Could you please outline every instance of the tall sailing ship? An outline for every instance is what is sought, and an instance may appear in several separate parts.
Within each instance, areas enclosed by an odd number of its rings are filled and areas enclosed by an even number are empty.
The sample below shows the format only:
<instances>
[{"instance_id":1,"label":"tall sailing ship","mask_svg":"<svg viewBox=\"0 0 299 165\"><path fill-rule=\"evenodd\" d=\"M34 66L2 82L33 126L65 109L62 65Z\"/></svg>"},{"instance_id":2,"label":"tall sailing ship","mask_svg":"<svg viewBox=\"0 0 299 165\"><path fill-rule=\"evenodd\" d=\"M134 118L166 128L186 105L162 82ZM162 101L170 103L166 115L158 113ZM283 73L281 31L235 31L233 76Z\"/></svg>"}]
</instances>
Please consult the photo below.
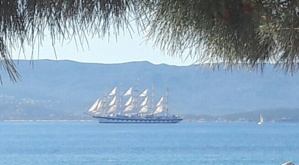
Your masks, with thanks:
<instances>
[{"instance_id":1,"label":"tall sailing ship","mask_svg":"<svg viewBox=\"0 0 299 165\"><path fill-rule=\"evenodd\" d=\"M153 87L151 98L149 98L148 93L148 89L145 89L142 93L138 94L138 90L134 90L131 86L127 91L122 94L118 94L118 90L116 86L102 99L98 98L88 111L88 112L92 117L97 119L99 123L177 123L183 120L182 116L170 115L169 112L168 101L169 93L167 88L166 95L160 98L158 102L154 105L154 89Z\"/></svg>"}]
</instances>

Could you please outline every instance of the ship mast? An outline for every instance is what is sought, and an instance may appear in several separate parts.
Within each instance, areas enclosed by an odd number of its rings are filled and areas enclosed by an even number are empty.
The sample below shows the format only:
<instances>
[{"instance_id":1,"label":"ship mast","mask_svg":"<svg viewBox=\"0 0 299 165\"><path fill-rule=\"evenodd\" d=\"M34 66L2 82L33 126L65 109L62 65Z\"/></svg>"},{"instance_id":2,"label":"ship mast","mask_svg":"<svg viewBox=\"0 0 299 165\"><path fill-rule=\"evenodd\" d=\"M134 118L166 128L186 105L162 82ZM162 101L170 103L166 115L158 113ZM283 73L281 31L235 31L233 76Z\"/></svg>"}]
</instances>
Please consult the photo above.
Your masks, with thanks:
<instances>
[{"instance_id":1,"label":"ship mast","mask_svg":"<svg viewBox=\"0 0 299 165\"><path fill-rule=\"evenodd\" d=\"M166 116L169 116L169 112L167 111L169 111L168 102L169 92L168 87L166 91L165 102Z\"/></svg>"},{"instance_id":2,"label":"ship mast","mask_svg":"<svg viewBox=\"0 0 299 165\"><path fill-rule=\"evenodd\" d=\"M105 86L105 93L103 103L103 111L104 111L103 115L106 116L107 106L107 94L108 96L107 91L107 86Z\"/></svg>"},{"instance_id":3,"label":"ship mast","mask_svg":"<svg viewBox=\"0 0 299 165\"><path fill-rule=\"evenodd\" d=\"M134 92L133 97L133 113L135 111L136 112L139 107L138 104L139 100L138 99L138 84L139 86L138 82L139 84L139 79L137 79L136 83L135 87L136 86L133 90L133 94Z\"/></svg>"},{"instance_id":4,"label":"ship mast","mask_svg":"<svg viewBox=\"0 0 299 165\"><path fill-rule=\"evenodd\" d=\"M122 90L122 85L121 83L119 90L119 98L117 112L119 114L121 114L123 106L122 108L123 95Z\"/></svg>"},{"instance_id":5,"label":"ship mast","mask_svg":"<svg viewBox=\"0 0 299 165\"><path fill-rule=\"evenodd\" d=\"M151 105L151 114L153 114L155 108L154 107L154 102L155 88L155 84L153 84L152 91Z\"/></svg>"}]
</instances>

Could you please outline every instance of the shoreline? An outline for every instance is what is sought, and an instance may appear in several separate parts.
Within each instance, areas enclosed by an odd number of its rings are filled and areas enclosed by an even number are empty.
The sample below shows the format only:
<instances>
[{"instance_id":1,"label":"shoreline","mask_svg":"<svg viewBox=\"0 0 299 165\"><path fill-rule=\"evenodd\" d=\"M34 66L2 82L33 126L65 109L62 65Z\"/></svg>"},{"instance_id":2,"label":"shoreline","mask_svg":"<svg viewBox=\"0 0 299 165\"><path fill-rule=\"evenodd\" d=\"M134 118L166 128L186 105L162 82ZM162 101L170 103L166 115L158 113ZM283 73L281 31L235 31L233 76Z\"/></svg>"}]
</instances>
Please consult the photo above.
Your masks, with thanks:
<instances>
[{"instance_id":1,"label":"shoreline","mask_svg":"<svg viewBox=\"0 0 299 165\"><path fill-rule=\"evenodd\" d=\"M0 122L93 122L96 120L3 120L1 121Z\"/></svg>"}]
</instances>

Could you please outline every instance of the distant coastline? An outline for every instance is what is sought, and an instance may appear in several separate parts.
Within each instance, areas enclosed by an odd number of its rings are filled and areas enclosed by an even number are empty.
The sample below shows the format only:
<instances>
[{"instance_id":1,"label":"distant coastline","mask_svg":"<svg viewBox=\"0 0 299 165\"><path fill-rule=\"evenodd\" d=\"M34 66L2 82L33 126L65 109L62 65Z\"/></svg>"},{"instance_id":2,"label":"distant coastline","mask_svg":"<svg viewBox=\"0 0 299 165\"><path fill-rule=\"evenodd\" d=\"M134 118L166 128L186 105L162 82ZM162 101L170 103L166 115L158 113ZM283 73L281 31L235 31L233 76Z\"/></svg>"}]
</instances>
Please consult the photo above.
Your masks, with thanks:
<instances>
[{"instance_id":1,"label":"distant coastline","mask_svg":"<svg viewBox=\"0 0 299 165\"><path fill-rule=\"evenodd\" d=\"M169 104L173 114L178 114L183 116L184 120L200 122L207 121L219 122L220 121L238 121L242 122L251 121L257 121L259 114L262 114L266 122L299 122L299 104L298 100L299 96L299 76L296 74L292 76L277 72L271 65L266 65L263 73L245 71L234 68L229 72L221 67L216 70L202 66L183 66L155 65L148 62L133 62L121 64L111 64L81 63L72 61L56 60L34 60L34 68L30 61L21 60L16 63L17 68L21 75L21 81L14 83L10 81L8 76L1 77L3 82L0 93L0 121L9 120L20 121L24 120L43 121L70 121L91 120L90 116L83 113L87 111L96 98L103 97L104 93L116 86L121 86L123 90L126 89L138 80L138 90L143 90L155 84L156 96L161 96L168 87L170 93Z\"/></svg>"},{"instance_id":2,"label":"distant coastline","mask_svg":"<svg viewBox=\"0 0 299 165\"><path fill-rule=\"evenodd\" d=\"M188 114L182 115L184 119L184 122L224 122L222 123L229 122L257 122L258 120L259 114L263 114L263 116L265 120L265 122L299 122L299 109L271 109L273 110L268 110L252 111L240 113L236 113L225 115L211 116L213 115L204 115ZM14 119L14 115L12 114L5 119L0 120L2 122L96 122L96 120L90 118L90 116L86 115L64 116L62 115L56 118L54 117L59 115L58 114L53 117L48 117L36 115L34 118L27 118L19 116L19 117Z\"/></svg>"},{"instance_id":3,"label":"distant coastline","mask_svg":"<svg viewBox=\"0 0 299 165\"><path fill-rule=\"evenodd\" d=\"M1 122L93 122L96 120L2 120L4 121L0 121Z\"/></svg>"}]
</instances>

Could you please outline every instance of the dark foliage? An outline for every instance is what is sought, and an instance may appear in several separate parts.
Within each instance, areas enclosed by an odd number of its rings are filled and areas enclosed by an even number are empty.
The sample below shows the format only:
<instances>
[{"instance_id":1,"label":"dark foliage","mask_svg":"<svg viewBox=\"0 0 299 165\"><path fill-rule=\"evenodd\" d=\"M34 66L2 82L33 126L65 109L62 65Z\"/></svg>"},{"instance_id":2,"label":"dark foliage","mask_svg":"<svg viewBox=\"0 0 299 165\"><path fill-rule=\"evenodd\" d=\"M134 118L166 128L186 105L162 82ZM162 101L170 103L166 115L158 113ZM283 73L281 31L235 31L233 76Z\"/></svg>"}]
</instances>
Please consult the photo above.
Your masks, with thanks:
<instances>
[{"instance_id":1,"label":"dark foliage","mask_svg":"<svg viewBox=\"0 0 299 165\"><path fill-rule=\"evenodd\" d=\"M107 35L116 35L123 30L132 32L131 23L137 24L139 30L148 32L147 38L155 40L156 45L170 55L182 58L193 58L195 63L207 63L211 64L224 63L229 67L240 64L250 68L263 68L265 63L275 63L277 67L292 72L298 70L299 32L299 0L182 0L165 0L161 1L153 0L58 0L52 1L30 0L0 0L0 49L2 66L9 74L11 80L16 81L19 76L11 59L11 49L23 49L23 44L29 44L34 48L35 44L41 45L46 30L50 31L53 43L58 40L69 40L78 38L78 43L87 42L87 36L100 37Z\"/></svg>"}]
</instances>

